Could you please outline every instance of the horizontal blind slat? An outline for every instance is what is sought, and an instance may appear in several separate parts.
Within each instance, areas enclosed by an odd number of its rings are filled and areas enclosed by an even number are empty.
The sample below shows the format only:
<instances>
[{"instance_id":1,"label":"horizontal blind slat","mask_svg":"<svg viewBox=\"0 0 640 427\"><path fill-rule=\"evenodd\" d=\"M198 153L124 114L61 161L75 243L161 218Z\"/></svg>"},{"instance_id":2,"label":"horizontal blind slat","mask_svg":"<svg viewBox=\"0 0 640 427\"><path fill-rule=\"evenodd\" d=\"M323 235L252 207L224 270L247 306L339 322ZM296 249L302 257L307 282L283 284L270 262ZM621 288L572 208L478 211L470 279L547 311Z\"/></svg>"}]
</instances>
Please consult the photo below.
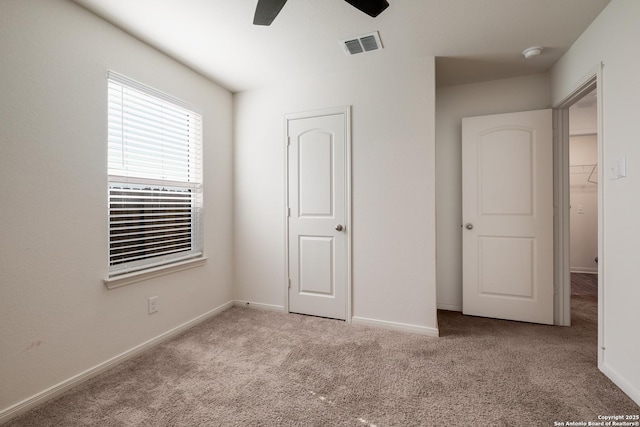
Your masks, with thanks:
<instances>
[{"instance_id":1,"label":"horizontal blind slat","mask_svg":"<svg viewBox=\"0 0 640 427\"><path fill-rule=\"evenodd\" d=\"M150 264L155 264L155 260L160 257L165 256L171 254L179 254L184 251L177 249L178 250L162 251L155 253L153 258L149 257L147 254L133 257L124 257L120 259L114 259L111 264L113 265L118 264L126 264L131 263L137 261L142 261L148 259L151 261Z\"/></svg>"},{"instance_id":2,"label":"horizontal blind slat","mask_svg":"<svg viewBox=\"0 0 640 427\"><path fill-rule=\"evenodd\" d=\"M192 192L182 189L151 189L127 188L123 185L111 185L109 200L110 222L110 265L116 265L152 259L169 254L183 252L188 252L192 250L193 216L192 212L195 196Z\"/></svg>"},{"instance_id":3,"label":"horizontal blind slat","mask_svg":"<svg viewBox=\"0 0 640 427\"><path fill-rule=\"evenodd\" d=\"M109 69L107 76L109 83L114 85L123 86L133 89L135 89L159 98L186 109L198 113L202 112L196 107L180 99L167 94L147 86L135 80L113 71Z\"/></svg>"},{"instance_id":4,"label":"horizontal blind slat","mask_svg":"<svg viewBox=\"0 0 640 427\"><path fill-rule=\"evenodd\" d=\"M199 182L201 173L200 162L201 115L170 103L163 99L158 99L140 90L140 84L134 89L121 86L121 80L118 76L115 81L109 81L109 92L108 125L110 154L108 158L110 173L117 171L131 177L136 176L144 178L169 179L179 181Z\"/></svg>"},{"instance_id":5,"label":"horizontal blind slat","mask_svg":"<svg viewBox=\"0 0 640 427\"><path fill-rule=\"evenodd\" d=\"M134 257L138 257L147 255L150 253L157 257L160 254L174 253L180 250L185 251L190 247L189 243L185 244L159 245L161 246L140 248L136 250L123 251L121 254L116 251L112 251L111 259L121 258L119 259Z\"/></svg>"},{"instance_id":6,"label":"horizontal blind slat","mask_svg":"<svg viewBox=\"0 0 640 427\"><path fill-rule=\"evenodd\" d=\"M142 242L151 239L143 238L139 237L139 238L126 239L114 241L110 244L110 247L115 250L120 250L124 248L142 247ZM171 239L166 239L166 242L188 241L189 237L189 233L185 233L181 234L174 234ZM162 237L163 240L166 237Z\"/></svg>"}]
</instances>

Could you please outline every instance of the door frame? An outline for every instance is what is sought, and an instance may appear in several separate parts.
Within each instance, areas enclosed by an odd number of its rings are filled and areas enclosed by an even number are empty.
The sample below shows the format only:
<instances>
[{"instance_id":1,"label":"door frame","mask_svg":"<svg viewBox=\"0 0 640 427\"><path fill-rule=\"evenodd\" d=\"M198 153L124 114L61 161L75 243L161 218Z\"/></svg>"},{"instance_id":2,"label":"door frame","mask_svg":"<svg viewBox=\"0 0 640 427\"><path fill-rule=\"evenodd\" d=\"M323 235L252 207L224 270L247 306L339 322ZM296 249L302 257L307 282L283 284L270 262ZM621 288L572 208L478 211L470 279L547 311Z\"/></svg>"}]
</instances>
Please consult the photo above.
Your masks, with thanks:
<instances>
[{"instance_id":1,"label":"door frame","mask_svg":"<svg viewBox=\"0 0 640 427\"><path fill-rule=\"evenodd\" d=\"M554 132L554 277L554 324L564 326L571 326L571 305L570 252L570 228L569 145L569 107L595 88L597 92L597 114L598 178L598 321L598 366L601 367L604 362L604 275L605 267L604 240L605 236L604 221L604 172L606 168L604 162L603 92L603 63L599 63L580 81L568 95L553 106Z\"/></svg>"},{"instance_id":2,"label":"door frame","mask_svg":"<svg viewBox=\"0 0 640 427\"><path fill-rule=\"evenodd\" d=\"M351 189L351 105L293 113L284 114L284 148L284 206L283 211L284 231L285 262L284 269L284 305L286 313L290 313L290 307L289 288L290 284L289 275L289 223L288 219L290 214L289 197L289 149L288 124L289 120L343 114L345 122L345 210L346 217L345 232L347 241L346 248L347 277L346 290L346 322L351 324L352 316L352 202Z\"/></svg>"}]
</instances>

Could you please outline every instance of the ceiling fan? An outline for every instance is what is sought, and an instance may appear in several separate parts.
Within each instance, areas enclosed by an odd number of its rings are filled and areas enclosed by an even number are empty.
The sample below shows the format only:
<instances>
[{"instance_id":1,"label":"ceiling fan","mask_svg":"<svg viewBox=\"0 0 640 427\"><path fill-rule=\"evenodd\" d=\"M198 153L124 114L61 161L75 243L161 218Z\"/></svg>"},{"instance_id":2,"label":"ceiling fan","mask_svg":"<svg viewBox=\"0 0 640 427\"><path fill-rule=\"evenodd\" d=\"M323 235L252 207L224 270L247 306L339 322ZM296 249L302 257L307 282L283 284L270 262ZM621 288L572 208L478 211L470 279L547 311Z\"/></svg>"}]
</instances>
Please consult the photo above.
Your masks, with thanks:
<instances>
[{"instance_id":1,"label":"ceiling fan","mask_svg":"<svg viewBox=\"0 0 640 427\"><path fill-rule=\"evenodd\" d=\"M255 25L269 26L280 12L287 0L258 0L253 23ZM361 11L372 17L376 17L390 5L386 0L344 0Z\"/></svg>"}]
</instances>

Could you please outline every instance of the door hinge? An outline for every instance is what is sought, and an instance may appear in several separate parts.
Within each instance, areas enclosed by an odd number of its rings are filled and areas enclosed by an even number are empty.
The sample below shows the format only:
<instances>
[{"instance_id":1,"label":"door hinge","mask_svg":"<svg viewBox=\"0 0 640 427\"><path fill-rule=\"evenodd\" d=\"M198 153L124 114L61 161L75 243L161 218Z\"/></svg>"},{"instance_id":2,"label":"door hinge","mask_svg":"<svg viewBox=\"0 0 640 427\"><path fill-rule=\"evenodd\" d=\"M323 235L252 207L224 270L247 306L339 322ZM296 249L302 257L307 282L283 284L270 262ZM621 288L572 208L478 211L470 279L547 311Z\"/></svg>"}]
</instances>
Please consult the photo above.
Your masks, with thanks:
<instances>
[{"instance_id":1,"label":"door hinge","mask_svg":"<svg viewBox=\"0 0 640 427\"><path fill-rule=\"evenodd\" d=\"M291 137L289 136L287 136L287 146L290 146L291 141Z\"/></svg>"},{"instance_id":2,"label":"door hinge","mask_svg":"<svg viewBox=\"0 0 640 427\"><path fill-rule=\"evenodd\" d=\"M287 211L287 217L290 217L291 215L291 210L288 206Z\"/></svg>"},{"instance_id":3,"label":"door hinge","mask_svg":"<svg viewBox=\"0 0 640 427\"><path fill-rule=\"evenodd\" d=\"M292 279L288 278L288 289L292 288L291 287L291 280Z\"/></svg>"}]
</instances>

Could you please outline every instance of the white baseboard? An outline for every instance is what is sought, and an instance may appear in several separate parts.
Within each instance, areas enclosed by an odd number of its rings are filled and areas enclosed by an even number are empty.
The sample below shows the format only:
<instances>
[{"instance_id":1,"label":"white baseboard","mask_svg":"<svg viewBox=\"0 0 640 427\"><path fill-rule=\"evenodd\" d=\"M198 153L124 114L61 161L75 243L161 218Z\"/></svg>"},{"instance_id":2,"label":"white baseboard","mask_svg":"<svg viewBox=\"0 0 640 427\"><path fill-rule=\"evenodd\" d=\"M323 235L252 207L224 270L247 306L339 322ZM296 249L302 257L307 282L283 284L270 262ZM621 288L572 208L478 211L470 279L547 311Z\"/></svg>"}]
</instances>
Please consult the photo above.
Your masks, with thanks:
<instances>
[{"instance_id":1,"label":"white baseboard","mask_svg":"<svg viewBox=\"0 0 640 427\"><path fill-rule=\"evenodd\" d=\"M593 268L585 267L570 267L570 272L573 273L598 274L598 269L597 267Z\"/></svg>"},{"instance_id":2,"label":"white baseboard","mask_svg":"<svg viewBox=\"0 0 640 427\"><path fill-rule=\"evenodd\" d=\"M178 326L160 335L134 347L85 371L78 374L47 389L9 407L0 411L0 426L12 419L82 383L143 352L204 321L232 307L235 303L231 301L216 308Z\"/></svg>"},{"instance_id":3,"label":"white baseboard","mask_svg":"<svg viewBox=\"0 0 640 427\"><path fill-rule=\"evenodd\" d=\"M451 311L462 312L462 306L460 305L449 304L443 303L437 303L437 309L442 310Z\"/></svg>"},{"instance_id":4,"label":"white baseboard","mask_svg":"<svg viewBox=\"0 0 640 427\"><path fill-rule=\"evenodd\" d=\"M605 363L600 368L601 371L617 386L626 394L638 405L640 406L640 391L638 388L631 384Z\"/></svg>"},{"instance_id":5,"label":"white baseboard","mask_svg":"<svg viewBox=\"0 0 640 427\"><path fill-rule=\"evenodd\" d=\"M252 308L272 311L281 312L286 312L284 306L282 306L267 304L251 302L247 301L235 300L233 302L234 306Z\"/></svg>"},{"instance_id":6,"label":"white baseboard","mask_svg":"<svg viewBox=\"0 0 640 427\"><path fill-rule=\"evenodd\" d=\"M358 317L354 316L352 319L352 324L370 326L406 332L414 333L434 337L439 337L439 332L437 328L434 328L416 325L394 322Z\"/></svg>"}]
</instances>

